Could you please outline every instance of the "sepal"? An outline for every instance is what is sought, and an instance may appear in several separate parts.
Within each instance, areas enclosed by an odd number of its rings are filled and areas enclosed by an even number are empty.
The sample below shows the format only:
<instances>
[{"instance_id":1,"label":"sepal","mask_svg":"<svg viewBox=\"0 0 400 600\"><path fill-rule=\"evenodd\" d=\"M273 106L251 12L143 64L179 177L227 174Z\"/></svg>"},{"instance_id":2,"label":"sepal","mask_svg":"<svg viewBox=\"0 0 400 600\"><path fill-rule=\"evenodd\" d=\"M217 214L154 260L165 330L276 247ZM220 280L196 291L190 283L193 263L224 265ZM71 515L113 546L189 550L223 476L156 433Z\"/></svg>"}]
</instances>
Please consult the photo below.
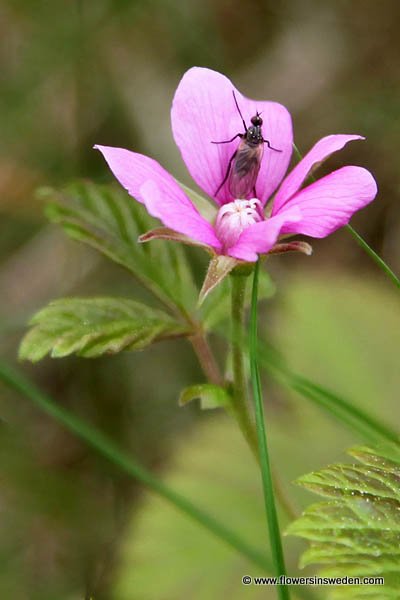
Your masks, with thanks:
<instances>
[{"instance_id":1,"label":"sepal","mask_svg":"<svg viewBox=\"0 0 400 600\"><path fill-rule=\"evenodd\" d=\"M216 286L222 282L225 278L237 265L241 264L241 262L234 258L227 256L219 255L213 257L209 264L208 270L200 292L198 304L201 305L207 296Z\"/></svg>"},{"instance_id":2,"label":"sepal","mask_svg":"<svg viewBox=\"0 0 400 600\"><path fill-rule=\"evenodd\" d=\"M304 254L308 256L311 256L313 252L313 248L309 243L301 241L292 241L294 242L280 243L275 244L269 252L269 254L280 254L290 252L299 252Z\"/></svg>"},{"instance_id":3,"label":"sepal","mask_svg":"<svg viewBox=\"0 0 400 600\"><path fill-rule=\"evenodd\" d=\"M148 242L154 240L166 240L178 242L188 245L196 246L204 248L208 251L214 253L211 247L192 239L185 235L166 227L160 227L151 230L139 236L138 241L142 243Z\"/></svg>"}]
</instances>

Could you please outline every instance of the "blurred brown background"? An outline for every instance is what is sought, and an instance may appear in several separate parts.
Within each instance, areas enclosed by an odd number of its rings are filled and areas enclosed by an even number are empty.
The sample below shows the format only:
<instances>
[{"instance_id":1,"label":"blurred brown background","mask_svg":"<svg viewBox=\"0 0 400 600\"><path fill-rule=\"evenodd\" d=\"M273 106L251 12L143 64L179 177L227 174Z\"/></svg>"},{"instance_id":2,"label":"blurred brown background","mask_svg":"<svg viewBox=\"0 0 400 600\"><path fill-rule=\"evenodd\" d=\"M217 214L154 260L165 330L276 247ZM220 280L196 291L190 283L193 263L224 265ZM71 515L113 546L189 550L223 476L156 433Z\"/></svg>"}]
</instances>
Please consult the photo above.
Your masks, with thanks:
<instances>
[{"instance_id":1,"label":"blurred brown background","mask_svg":"<svg viewBox=\"0 0 400 600\"><path fill-rule=\"evenodd\" d=\"M183 181L192 185L172 138L169 117L172 95L184 71L195 64L224 72L246 96L283 102L293 115L296 143L304 153L320 137L333 133L359 133L368 141L355 143L330 159L327 170L346 164L360 164L374 172L380 191L375 202L352 220L353 225L398 273L400 266L399 94L400 90L399 1L236 0L77 0L61 1L3 0L0 6L0 325L2 357L15 362L18 345L30 314L51 299L65 295L115 294L140 296L140 291L124 272L86 248L66 239L61 230L47 224L33 191L41 185L60 185L79 176L105 182L111 179L103 160L91 147L96 143L126 147L152 156ZM21 398L1 388L1 409L0 572L0 597L21 600L88 599L149 600L187 598L221 598L228 588L232 597L244 598L239 582L224 588L218 574L208 588L201 576L208 553L193 559L199 569L192 576L197 592L185 581L185 567L175 564L167 569L181 573L171 588L161 583L164 555L139 555L144 542L151 539L159 551L160 544L142 523L153 519L151 511L142 518L144 498L140 486L135 486ZM276 343L297 368L357 400L392 422L400 422L395 400L394 356L398 347L397 305L389 283L344 230L315 243L313 259L289 256L271 260L271 271L279 288L266 319ZM71 358L24 367L27 373L65 405L105 430L150 467L163 472L182 444L189 449L201 430L217 454L222 442L210 432L218 416L200 414L196 407L178 408L175 403L181 387L203 378L184 342L173 342L169 348L164 343L144 353L91 360ZM297 399L273 387L276 444L289 475L283 475L289 490L293 477L342 456L341 451L357 440L315 412L309 413ZM299 454L295 436L306 444L313 435L326 445L316 461L315 446ZM127 537L135 539L137 526L139 559L136 544L128 561L122 541ZM127 572L137 569L138 579L121 584L125 562ZM148 587L153 572L160 578L159 587ZM215 553L225 570L229 574L227 558ZM153 571L139 571L154 557ZM183 550L178 537L174 540L177 556ZM293 453L286 445L289 428ZM308 496L299 494L299 502L310 502Z\"/></svg>"}]
</instances>

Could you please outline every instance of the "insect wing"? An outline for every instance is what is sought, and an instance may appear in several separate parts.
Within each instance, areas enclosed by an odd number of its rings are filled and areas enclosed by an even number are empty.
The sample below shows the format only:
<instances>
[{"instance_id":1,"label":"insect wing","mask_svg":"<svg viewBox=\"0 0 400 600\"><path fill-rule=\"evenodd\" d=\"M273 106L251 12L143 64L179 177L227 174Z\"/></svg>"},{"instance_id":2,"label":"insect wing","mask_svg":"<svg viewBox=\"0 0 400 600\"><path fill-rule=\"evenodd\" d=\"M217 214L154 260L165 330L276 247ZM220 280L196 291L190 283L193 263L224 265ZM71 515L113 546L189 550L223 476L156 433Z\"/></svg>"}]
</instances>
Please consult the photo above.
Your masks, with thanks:
<instances>
[{"instance_id":1,"label":"insect wing","mask_svg":"<svg viewBox=\"0 0 400 600\"><path fill-rule=\"evenodd\" d=\"M245 199L254 195L254 190L261 163L264 148L263 144L253 145L249 144L243 139L239 146L234 160L232 166L229 178L229 190L234 199Z\"/></svg>"}]
</instances>

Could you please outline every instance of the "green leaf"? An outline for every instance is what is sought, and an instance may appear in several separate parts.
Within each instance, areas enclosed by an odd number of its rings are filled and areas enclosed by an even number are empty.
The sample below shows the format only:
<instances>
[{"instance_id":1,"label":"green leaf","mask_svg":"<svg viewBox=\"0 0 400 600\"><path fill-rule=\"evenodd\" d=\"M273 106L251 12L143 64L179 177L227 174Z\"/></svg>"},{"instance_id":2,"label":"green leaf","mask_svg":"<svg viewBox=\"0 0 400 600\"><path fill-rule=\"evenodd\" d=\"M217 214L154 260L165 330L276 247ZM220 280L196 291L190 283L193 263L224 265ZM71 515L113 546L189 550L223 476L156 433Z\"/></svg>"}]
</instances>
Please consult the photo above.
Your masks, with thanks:
<instances>
[{"instance_id":1,"label":"green leaf","mask_svg":"<svg viewBox=\"0 0 400 600\"><path fill-rule=\"evenodd\" d=\"M317 563L322 564L321 575L342 577L347 575L360 577L383 576L386 586L370 586L366 588L358 585L342 587L334 591L333 598L398 598L400 579L400 451L399 445L392 445L382 451L361 447L350 450L350 454L359 460L361 464L336 464L298 479L299 484L323 496L327 496L331 500L310 506L288 529L289 534L299 536L311 542L310 548L301 557L301 566Z\"/></svg>"},{"instance_id":2,"label":"green leaf","mask_svg":"<svg viewBox=\"0 0 400 600\"><path fill-rule=\"evenodd\" d=\"M126 268L163 303L173 310L177 308L183 312L196 305L197 292L181 245L156 240L150 244L141 244L137 242L139 236L159 225L159 222L150 217L143 206L118 187L94 184L89 182L77 182L60 191L46 189L41 191L41 196L46 198L49 202L46 209L46 214L51 221L60 224L69 236L96 249L112 260Z\"/></svg>"},{"instance_id":3,"label":"green leaf","mask_svg":"<svg viewBox=\"0 0 400 600\"><path fill-rule=\"evenodd\" d=\"M182 406L194 400L199 399L200 403L201 409L212 409L229 406L231 401L231 397L227 389L217 385L209 384L197 384L184 389L181 393L179 400L179 404Z\"/></svg>"},{"instance_id":4,"label":"green leaf","mask_svg":"<svg viewBox=\"0 0 400 600\"><path fill-rule=\"evenodd\" d=\"M74 353L87 358L96 357L106 353L114 354L123 350L139 350L158 340L190 334L184 326L176 322L168 315L162 311L156 310L130 299L103 297L101 298L67 298L54 301L35 315L30 323L33 327L25 336L20 345L19 354L20 359L27 359L33 362L40 361L48 352L55 359Z\"/></svg>"}]
</instances>

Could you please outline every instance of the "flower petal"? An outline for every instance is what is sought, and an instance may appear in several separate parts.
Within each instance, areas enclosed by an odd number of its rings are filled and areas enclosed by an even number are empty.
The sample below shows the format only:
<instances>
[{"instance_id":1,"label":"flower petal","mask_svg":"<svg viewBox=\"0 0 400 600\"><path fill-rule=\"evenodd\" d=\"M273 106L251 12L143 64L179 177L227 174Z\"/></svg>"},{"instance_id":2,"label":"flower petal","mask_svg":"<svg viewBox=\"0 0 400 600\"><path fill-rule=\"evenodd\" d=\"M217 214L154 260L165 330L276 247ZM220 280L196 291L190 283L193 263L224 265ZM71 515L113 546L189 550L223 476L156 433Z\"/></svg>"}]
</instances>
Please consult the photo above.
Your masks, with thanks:
<instances>
[{"instance_id":1,"label":"flower petal","mask_svg":"<svg viewBox=\"0 0 400 600\"><path fill-rule=\"evenodd\" d=\"M149 214L159 219L165 226L185 235L194 240L211 247L218 251L221 249L221 243L216 236L212 225L201 216L191 202L187 203L181 202L182 199L188 200L182 190L179 189L182 197L175 192L171 194L166 193L165 189L161 190L157 182L149 180L141 186L140 192L146 207Z\"/></svg>"},{"instance_id":2,"label":"flower petal","mask_svg":"<svg viewBox=\"0 0 400 600\"><path fill-rule=\"evenodd\" d=\"M276 102L257 101L246 98L238 91L227 77L210 69L195 67L185 73L177 88L173 102L171 113L173 135L188 169L196 183L211 197L215 197L215 193L226 175L229 163L240 142L239 137L227 144L214 144L210 142L229 140L238 133L244 133L242 121L234 102L233 90L247 126L257 110L262 113L263 125L263 135L279 152L269 149L266 143L256 185L257 198L265 203L280 183L287 169L291 157L293 136L291 118L286 108ZM220 205L235 199L230 194L227 181L215 199Z\"/></svg>"},{"instance_id":3,"label":"flower petal","mask_svg":"<svg viewBox=\"0 0 400 600\"><path fill-rule=\"evenodd\" d=\"M221 245L215 235L212 225L202 217L191 201L169 173L156 161L146 156L123 149L96 145L95 148L101 151L115 177L126 190L138 201L145 204L148 211L151 215L160 219L165 226L169 227L198 241L218 249Z\"/></svg>"},{"instance_id":4,"label":"flower petal","mask_svg":"<svg viewBox=\"0 0 400 600\"><path fill-rule=\"evenodd\" d=\"M278 215L284 215L286 210L291 211L296 207L300 207L302 218L299 222L285 224L282 228L282 233L295 233L308 235L317 238L325 237L340 227L348 223L353 213L365 206L375 198L377 191L377 185L371 173L362 167L352 166L347 166L333 172L305 188L292 197Z\"/></svg>"},{"instance_id":5,"label":"flower petal","mask_svg":"<svg viewBox=\"0 0 400 600\"><path fill-rule=\"evenodd\" d=\"M258 259L258 254L267 253L274 245L283 227L291 223L295 224L302 219L302 215L297 206L276 216L249 226L242 233L235 245L228 249L228 254L233 257L244 261L253 262Z\"/></svg>"},{"instance_id":6,"label":"flower petal","mask_svg":"<svg viewBox=\"0 0 400 600\"><path fill-rule=\"evenodd\" d=\"M361 140L366 139L361 136L355 135L338 134L327 136L318 141L313 147L295 167L283 182L276 195L274 200L272 214L277 214L286 203L299 189L312 170L325 160L333 153L340 150L349 142L355 140Z\"/></svg>"}]
</instances>

